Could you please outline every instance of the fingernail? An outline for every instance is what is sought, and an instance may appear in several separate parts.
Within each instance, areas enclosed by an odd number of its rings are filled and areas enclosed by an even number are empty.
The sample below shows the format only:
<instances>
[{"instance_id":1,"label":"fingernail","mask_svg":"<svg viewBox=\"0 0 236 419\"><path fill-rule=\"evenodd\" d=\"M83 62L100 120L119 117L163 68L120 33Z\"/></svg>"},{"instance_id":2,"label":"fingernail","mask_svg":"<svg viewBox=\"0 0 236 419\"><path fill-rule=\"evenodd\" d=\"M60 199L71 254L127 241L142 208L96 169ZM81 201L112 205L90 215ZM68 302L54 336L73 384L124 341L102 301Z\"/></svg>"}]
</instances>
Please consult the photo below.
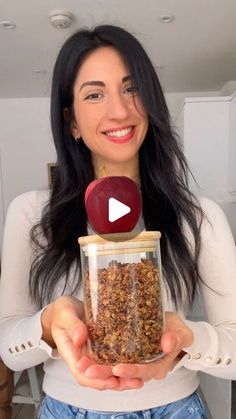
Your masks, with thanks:
<instances>
[{"instance_id":1,"label":"fingernail","mask_svg":"<svg viewBox=\"0 0 236 419\"><path fill-rule=\"evenodd\" d=\"M85 369L80 363L80 360L76 365L76 370L77 368L78 372L83 373Z\"/></svg>"},{"instance_id":2,"label":"fingernail","mask_svg":"<svg viewBox=\"0 0 236 419\"><path fill-rule=\"evenodd\" d=\"M117 368L116 367L116 366L112 368L112 372L114 375L118 375L118 371L119 372Z\"/></svg>"},{"instance_id":3,"label":"fingernail","mask_svg":"<svg viewBox=\"0 0 236 419\"><path fill-rule=\"evenodd\" d=\"M76 364L76 369L80 372L82 372L82 369L80 365L78 364Z\"/></svg>"},{"instance_id":4,"label":"fingernail","mask_svg":"<svg viewBox=\"0 0 236 419\"><path fill-rule=\"evenodd\" d=\"M96 376L93 376L95 375L90 372L92 371L88 369L84 372L84 376L87 378L96 378Z\"/></svg>"}]
</instances>

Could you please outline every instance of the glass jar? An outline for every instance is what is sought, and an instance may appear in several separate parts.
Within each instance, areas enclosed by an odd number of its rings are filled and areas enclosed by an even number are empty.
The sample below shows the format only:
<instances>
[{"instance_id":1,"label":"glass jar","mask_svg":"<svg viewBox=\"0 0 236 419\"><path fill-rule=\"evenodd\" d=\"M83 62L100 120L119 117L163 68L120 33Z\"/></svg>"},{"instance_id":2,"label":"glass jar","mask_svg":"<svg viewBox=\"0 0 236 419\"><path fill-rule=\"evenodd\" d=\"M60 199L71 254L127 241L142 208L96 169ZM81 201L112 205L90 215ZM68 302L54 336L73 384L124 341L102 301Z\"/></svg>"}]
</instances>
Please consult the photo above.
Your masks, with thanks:
<instances>
[{"instance_id":1,"label":"glass jar","mask_svg":"<svg viewBox=\"0 0 236 419\"><path fill-rule=\"evenodd\" d=\"M146 363L159 358L162 354L160 343L163 327L163 310L161 286L162 280L160 245L161 233L154 231L146 231L136 235L129 233L123 233L98 236L94 235L79 238L81 256L84 291L85 317L88 330L88 353L97 363L113 365L119 363Z\"/></svg>"}]
</instances>

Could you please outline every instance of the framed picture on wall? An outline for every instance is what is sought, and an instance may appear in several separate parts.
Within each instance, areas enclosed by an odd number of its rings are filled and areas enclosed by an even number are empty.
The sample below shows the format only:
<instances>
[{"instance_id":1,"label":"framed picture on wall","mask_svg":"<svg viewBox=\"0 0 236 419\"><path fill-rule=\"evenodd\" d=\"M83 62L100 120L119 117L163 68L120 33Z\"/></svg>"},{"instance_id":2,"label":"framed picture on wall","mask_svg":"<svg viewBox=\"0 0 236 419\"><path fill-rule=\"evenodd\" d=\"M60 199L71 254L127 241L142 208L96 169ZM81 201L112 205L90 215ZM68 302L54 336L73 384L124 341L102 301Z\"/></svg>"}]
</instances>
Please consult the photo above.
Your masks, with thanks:
<instances>
[{"instance_id":1,"label":"framed picture on wall","mask_svg":"<svg viewBox=\"0 0 236 419\"><path fill-rule=\"evenodd\" d=\"M55 177L56 166L57 167L56 163L49 163L47 164L48 170L48 184L49 188L51 188Z\"/></svg>"}]
</instances>

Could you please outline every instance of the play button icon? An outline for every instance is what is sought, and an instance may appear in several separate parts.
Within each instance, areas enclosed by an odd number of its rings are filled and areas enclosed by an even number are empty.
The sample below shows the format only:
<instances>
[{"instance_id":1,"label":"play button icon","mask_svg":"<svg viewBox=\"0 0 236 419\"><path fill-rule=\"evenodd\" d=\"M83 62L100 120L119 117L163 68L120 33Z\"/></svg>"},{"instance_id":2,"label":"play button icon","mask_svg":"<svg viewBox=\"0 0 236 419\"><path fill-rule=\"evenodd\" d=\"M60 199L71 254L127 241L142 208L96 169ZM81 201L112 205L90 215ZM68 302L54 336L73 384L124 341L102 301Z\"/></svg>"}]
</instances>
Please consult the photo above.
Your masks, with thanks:
<instances>
[{"instance_id":1,"label":"play button icon","mask_svg":"<svg viewBox=\"0 0 236 419\"><path fill-rule=\"evenodd\" d=\"M107 234L129 232L133 231L139 219L141 212L141 195L137 184L129 178L124 176L107 176L93 181L89 184L85 192L85 206L89 223L93 230L98 234Z\"/></svg>"},{"instance_id":2,"label":"play button icon","mask_svg":"<svg viewBox=\"0 0 236 419\"><path fill-rule=\"evenodd\" d=\"M129 213L130 213L131 209L130 207L126 205L114 198L109 198L109 202L108 200L109 205L108 214L108 218L110 222L113 222L119 219Z\"/></svg>"}]
</instances>

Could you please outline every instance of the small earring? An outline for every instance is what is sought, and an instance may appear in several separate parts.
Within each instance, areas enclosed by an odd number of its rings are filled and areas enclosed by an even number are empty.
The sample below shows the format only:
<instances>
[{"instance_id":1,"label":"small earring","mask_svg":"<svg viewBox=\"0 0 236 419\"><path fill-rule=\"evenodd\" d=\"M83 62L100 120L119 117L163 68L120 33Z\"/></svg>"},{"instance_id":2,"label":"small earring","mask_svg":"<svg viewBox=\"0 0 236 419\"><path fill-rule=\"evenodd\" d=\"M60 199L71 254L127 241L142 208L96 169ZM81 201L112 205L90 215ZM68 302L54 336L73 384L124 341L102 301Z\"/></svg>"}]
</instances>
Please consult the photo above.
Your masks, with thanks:
<instances>
[{"instance_id":1,"label":"small earring","mask_svg":"<svg viewBox=\"0 0 236 419\"><path fill-rule=\"evenodd\" d=\"M81 141L80 140L80 137L78 137L74 136L74 140L77 142Z\"/></svg>"}]
</instances>

